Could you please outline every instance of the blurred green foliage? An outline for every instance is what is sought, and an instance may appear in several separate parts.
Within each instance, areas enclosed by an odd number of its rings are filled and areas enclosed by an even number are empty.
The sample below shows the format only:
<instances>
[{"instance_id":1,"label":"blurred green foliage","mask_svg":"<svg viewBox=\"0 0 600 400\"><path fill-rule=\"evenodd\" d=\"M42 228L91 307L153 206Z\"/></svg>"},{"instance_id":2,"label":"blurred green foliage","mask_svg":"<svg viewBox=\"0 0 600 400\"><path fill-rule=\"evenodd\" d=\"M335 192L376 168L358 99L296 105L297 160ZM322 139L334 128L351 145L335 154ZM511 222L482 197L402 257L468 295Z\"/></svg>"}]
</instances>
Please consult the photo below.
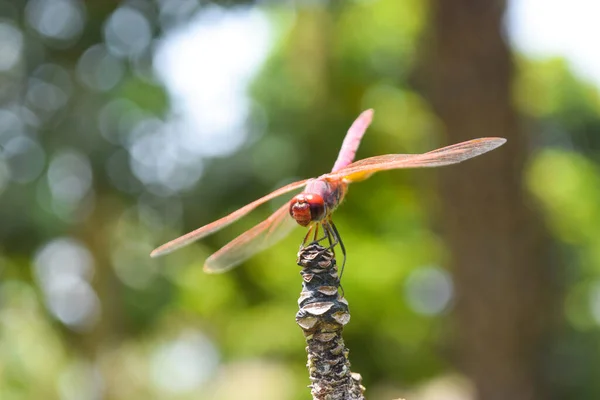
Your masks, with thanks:
<instances>
[{"instance_id":1,"label":"blurred green foliage","mask_svg":"<svg viewBox=\"0 0 600 400\"><path fill-rule=\"evenodd\" d=\"M2 29L10 29L23 44L17 63L0 73L0 399L159 399L212 399L247 398L298 399L307 397L304 340L294 321L300 284L294 258L302 235L300 228L280 244L225 275L204 275L202 261L231 238L265 218L274 208L266 206L224 231L160 260L147 257L154 246L241 207L290 179L320 175L330 170L347 128L360 110L373 107L377 114L357 156L428 151L442 143L439 124L425 100L407 85L426 20L425 3L414 0L385 0L328 6L317 3L296 9L264 5L261 9L271 22L274 45L248 90L251 99L250 130L245 143L229 155L203 158L201 167L190 163L189 170L203 171L198 183L169 192L142 180L132 160L132 144L157 122L168 120L173 98L151 72L152 44L134 55L110 56L123 73L107 90L89 86L78 71L82 55L91 46L106 42L107 20L117 8L131 8L145 19L155 39L163 39L205 10L194 1L162 2L62 2L81 11L81 29L75 36L51 28L60 15L32 16L44 1L0 1ZM451 287L444 265L448 254L434 224L439 215L433 172L409 171L381 174L351 188L346 202L335 215L349 252L344 285L353 318L344 333L354 366L373 395L399 395L436 377L454 373L447 360ZM565 316L568 324L560 335L569 374L556 365L557 389L572 398L598 398L600 387L596 379L600 316L600 182L599 151L600 105L597 88L576 78L562 60L520 59L514 100L531 129L526 140L533 145L526 177L533 207L539 208L561 248L556 250L567 263ZM159 161L170 148L147 148L147 153ZM435 295L449 289L448 298Z\"/></svg>"}]
</instances>

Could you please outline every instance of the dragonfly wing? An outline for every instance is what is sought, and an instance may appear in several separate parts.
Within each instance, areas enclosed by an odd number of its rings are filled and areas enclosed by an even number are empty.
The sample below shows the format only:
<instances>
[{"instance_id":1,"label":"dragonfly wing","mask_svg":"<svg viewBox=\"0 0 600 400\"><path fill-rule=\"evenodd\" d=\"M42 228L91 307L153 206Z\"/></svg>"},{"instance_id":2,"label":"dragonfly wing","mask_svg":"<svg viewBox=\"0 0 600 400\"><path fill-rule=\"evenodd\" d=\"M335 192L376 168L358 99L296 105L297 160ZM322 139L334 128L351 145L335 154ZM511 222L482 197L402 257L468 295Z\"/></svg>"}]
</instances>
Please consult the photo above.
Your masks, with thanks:
<instances>
[{"instance_id":1,"label":"dragonfly wing","mask_svg":"<svg viewBox=\"0 0 600 400\"><path fill-rule=\"evenodd\" d=\"M302 180L287 185L274 191L271 193L247 205L220 219L186 234L163 245L151 252L151 257L155 257L169 253L202 238L215 232L229 225L250 212L260 205L283 194L287 193L300 188L305 185L308 180Z\"/></svg>"},{"instance_id":2,"label":"dragonfly wing","mask_svg":"<svg viewBox=\"0 0 600 400\"><path fill-rule=\"evenodd\" d=\"M335 173L328 174L326 177L332 179L344 179L350 182L360 181L379 171L385 170L409 168L421 168L445 166L458 163L480 155L490 151L500 146L506 142L506 139L500 138L480 138L456 144L435 150L422 154L392 154L377 156L360 160L351 164Z\"/></svg>"},{"instance_id":3,"label":"dragonfly wing","mask_svg":"<svg viewBox=\"0 0 600 400\"><path fill-rule=\"evenodd\" d=\"M353 161L361 140L366 130L369 126L373 118L374 109L369 109L362 112L349 129L344 140L337 159L331 172L335 172L349 165Z\"/></svg>"},{"instance_id":4,"label":"dragonfly wing","mask_svg":"<svg viewBox=\"0 0 600 400\"><path fill-rule=\"evenodd\" d=\"M204 267L205 271L211 273L219 273L224 272L236 266L253 255L275 244L287 236L297 225L296 221L289 216L289 204L286 203L265 220L239 236L212 255L206 261Z\"/></svg>"}]
</instances>

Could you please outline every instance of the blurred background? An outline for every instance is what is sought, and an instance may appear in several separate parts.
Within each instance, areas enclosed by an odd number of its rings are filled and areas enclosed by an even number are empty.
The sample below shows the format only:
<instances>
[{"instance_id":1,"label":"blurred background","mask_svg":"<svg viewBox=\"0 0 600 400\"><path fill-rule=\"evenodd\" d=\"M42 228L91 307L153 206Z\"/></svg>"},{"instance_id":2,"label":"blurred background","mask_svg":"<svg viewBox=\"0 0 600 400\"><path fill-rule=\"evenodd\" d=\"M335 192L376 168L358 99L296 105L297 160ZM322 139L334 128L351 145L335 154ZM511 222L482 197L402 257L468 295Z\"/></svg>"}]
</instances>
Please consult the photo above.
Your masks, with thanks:
<instances>
[{"instance_id":1,"label":"blurred background","mask_svg":"<svg viewBox=\"0 0 600 400\"><path fill-rule=\"evenodd\" d=\"M358 152L358 158L388 153L417 153L476 137L499 136L509 139L499 150L460 165L441 169L384 172L353 186L334 218L349 252L343 284L353 317L344 332L354 370L362 374L368 399L600 399L600 121L599 5L593 0L447 1L443 0L259 1L158 0L154 1L0 0L0 399L308 399L305 340L294 320L301 283L295 259L304 232L298 228L288 239L224 275L204 275L201 265L209 254L265 217L290 196L263 207L224 231L161 259L149 259L152 248L224 215L286 183L330 171L347 128L362 109L375 108L375 119Z\"/></svg>"}]
</instances>

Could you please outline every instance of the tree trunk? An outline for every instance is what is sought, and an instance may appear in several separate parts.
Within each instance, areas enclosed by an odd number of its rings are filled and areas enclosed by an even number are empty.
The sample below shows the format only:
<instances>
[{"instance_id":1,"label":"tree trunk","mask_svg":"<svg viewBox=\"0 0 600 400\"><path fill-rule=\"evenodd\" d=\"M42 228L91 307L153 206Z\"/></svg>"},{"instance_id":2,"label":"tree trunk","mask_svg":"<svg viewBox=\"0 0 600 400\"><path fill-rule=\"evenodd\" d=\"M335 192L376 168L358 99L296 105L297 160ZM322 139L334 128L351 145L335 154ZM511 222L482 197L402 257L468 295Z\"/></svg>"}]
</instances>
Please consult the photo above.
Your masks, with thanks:
<instances>
[{"instance_id":1,"label":"tree trunk","mask_svg":"<svg viewBox=\"0 0 600 400\"><path fill-rule=\"evenodd\" d=\"M549 257L549 242L537 216L528 203L522 179L527 152L526 136L520 130L518 116L512 105L511 90L513 71L511 55L502 35L505 2L489 0L432 0L432 17L429 52L424 63L425 90L446 130L448 144L484 136L497 136L509 139L504 146L482 157L439 171L443 225L451 255L450 261L456 288L455 318L457 359L460 369L474 382L479 400L523 400L547 398L542 379L543 354L557 307L555 280Z\"/></svg>"}]
</instances>

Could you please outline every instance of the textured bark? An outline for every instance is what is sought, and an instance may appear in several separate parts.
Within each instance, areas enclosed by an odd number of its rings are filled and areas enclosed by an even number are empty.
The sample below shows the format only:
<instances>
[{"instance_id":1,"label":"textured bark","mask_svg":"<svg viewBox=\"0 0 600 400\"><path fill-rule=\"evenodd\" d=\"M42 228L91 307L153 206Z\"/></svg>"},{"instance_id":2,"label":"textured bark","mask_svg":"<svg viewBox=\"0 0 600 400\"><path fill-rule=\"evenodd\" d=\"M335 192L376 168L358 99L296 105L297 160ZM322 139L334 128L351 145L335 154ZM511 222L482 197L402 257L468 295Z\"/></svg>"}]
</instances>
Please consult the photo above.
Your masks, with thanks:
<instances>
[{"instance_id":1,"label":"textured bark","mask_svg":"<svg viewBox=\"0 0 600 400\"><path fill-rule=\"evenodd\" d=\"M342 336L343 328L350 320L350 315L347 302L344 297L339 294L339 280L335 258L333 252L313 243L301 250L299 254L298 263L302 268L303 286L299 301L299 310L296 316L296 321L302 329L306 339L308 359L307 366L309 371L311 383L311 393L314 400L364 400L363 393L365 389L361 384L361 378L360 374L350 372L349 351L346 347Z\"/></svg>"},{"instance_id":2,"label":"textured bark","mask_svg":"<svg viewBox=\"0 0 600 400\"><path fill-rule=\"evenodd\" d=\"M509 139L503 147L483 157L439 171L443 226L451 253L451 264L456 286L455 318L457 338L457 355L459 366L474 382L480 400L523 400L546 398L541 372L543 354L557 304L553 270L548 256L549 242L537 216L528 205L522 182L523 170L527 154L526 137L520 130L518 116L512 106L511 93L513 65L509 49L501 34L505 2L488 0L432 0L431 46L424 63L426 92L448 135L447 142L454 143L481 136L499 136Z\"/></svg>"}]
</instances>

